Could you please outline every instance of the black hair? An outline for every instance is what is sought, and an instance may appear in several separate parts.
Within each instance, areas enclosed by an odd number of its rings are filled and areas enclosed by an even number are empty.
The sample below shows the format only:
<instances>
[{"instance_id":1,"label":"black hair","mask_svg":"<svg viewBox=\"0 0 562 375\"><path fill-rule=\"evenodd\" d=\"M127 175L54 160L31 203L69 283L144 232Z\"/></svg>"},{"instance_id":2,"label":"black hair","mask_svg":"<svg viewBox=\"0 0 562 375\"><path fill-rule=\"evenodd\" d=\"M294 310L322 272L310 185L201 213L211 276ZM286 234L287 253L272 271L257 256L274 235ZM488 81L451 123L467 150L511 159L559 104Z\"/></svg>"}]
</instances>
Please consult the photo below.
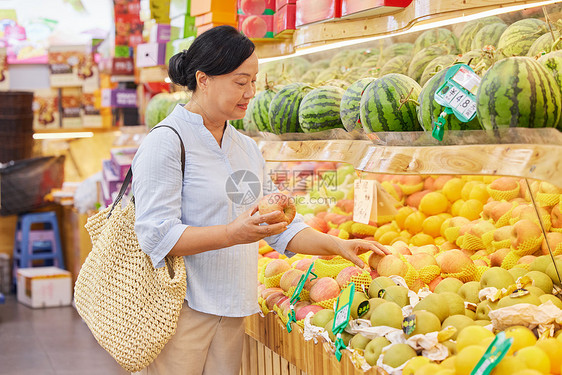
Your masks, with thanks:
<instances>
[{"instance_id":1,"label":"black hair","mask_svg":"<svg viewBox=\"0 0 562 375\"><path fill-rule=\"evenodd\" d=\"M196 72L200 71L210 76L216 76L230 73L235 70L247 59L251 56L255 49L253 42L233 27L231 26L217 26L203 33L196 38L188 49L181 52L171 57L169 61L168 74L172 82L178 85L187 87L191 91L195 91L197 86L196 77Z\"/></svg>"}]
</instances>

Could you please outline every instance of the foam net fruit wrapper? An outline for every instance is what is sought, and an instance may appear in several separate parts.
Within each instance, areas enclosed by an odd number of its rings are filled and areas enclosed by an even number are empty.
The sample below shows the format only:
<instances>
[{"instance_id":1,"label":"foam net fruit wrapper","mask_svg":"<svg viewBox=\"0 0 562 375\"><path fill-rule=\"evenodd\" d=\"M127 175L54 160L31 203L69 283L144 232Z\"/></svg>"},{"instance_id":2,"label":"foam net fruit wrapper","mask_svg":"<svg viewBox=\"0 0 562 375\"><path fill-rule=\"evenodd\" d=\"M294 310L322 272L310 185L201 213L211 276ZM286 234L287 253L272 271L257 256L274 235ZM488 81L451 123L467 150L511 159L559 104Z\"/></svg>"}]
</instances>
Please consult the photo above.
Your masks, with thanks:
<instances>
[{"instance_id":1,"label":"foam net fruit wrapper","mask_svg":"<svg viewBox=\"0 0 562 375\"><path fill-rule=\"evenodd\" d=\"M552 226L551 219L550 215L546 214L542 215L541 216L541 220L540 222L538 218L539 217L534 216L531 221L535 223L540 226L541 225L541 221L544 226L545 231L550 231ZM510 221L510 225L514 225L515 223L519 221L519 218L511 218Z\"/></svg>"},{"instance_id":2,"label":"foam net fruit wrapper","mask_svg":"<svg viewBox=\"0 0 562 375\"><path fill-rule=\"evenodd\" d=\"M370 251L368 251L366 252L358 255L358 257L366 264L368 264L368 262L370 255L374 252Z\"/></svg>"},{"instance_id":3,"label":"foam net fruit wrapper","mask_svg":"<svg viewBox=\"0 0 562 375\"><path fill-rule=\"evenodd\" d=\"M347 284L342 288L342 290L346 288L351 282L355 282L355 291L359 291L363 290L361 286L364 286L367 291L372 281L372 278L369 273L363 271L362 274L353 276L350 279L349 283Z\"/></svg>"},{"instance_id":4,"label":"foam net fruit wrapper","mask_svg":"<svg viewBox=\"0 0 562 375\"><path fill-rule=\"evenodd\" d=\"M314 272L319 278L324 277L330 277L334 278L338 275L340 271L347 267L355 265L353 263L338 256L330 260L320 259L316 259L314 267Z\"/></svg>"},{"instance_id":5,"label":"foam net fruit wrapper","mask_svg":"<svg viewBox=\"0 0 562 375\"><path fill-rule=\"evenodd\" d=\"M449 227L444 230L444 234L445 238L448 242L455 243L459 236L460 232L460 227Z\"/></svg>"},{"instance_id":6,"label":"foam net fruit wrapper","mask_svg":"<svg viewBox=\"0 0 562 375\"><path fill-rule=\"evenodd\" d=\"M560 202L562 198L562 194L537 193L536 198L537 201L540 207L550 207L554 206Z\"/></svg>"},{"instance_id":7,"label":"foam net fruit wrapper","mask_svg":"<svg viewBox=\"0 0 562 375\"><path fill-rule=\"evenodd\" d=\"M419 276L422 281L427 284L428 284L440 275L441 271L440 267L436 265L428 265L430 266L425 266L418 270Z\"/></svg>"},{"instance_id":8,"label":"foam net fruit wrapper","mask_svg":"<svg viewBox=\"0 0 562 375\"><path fill-rule=\"evenodd\" d=\"M309 301L310 299L310 293L307 289L306 291L303 287L299 296L299 297L301 301ZM296 286L291 286L288 291L284 292L284 295L290 298L292 297L295 290L296 290Z\"/></svg>"},{"instance_id":9,"label":"foam net fruit wrapper","mask_svg":"<svg viewBox=\"0 0 562 375\"><path fill-rule=\"evenodd\" d=\"M489 267L491 262L490 259L484 256L480 256L480 255L473 254L473 255L469 257L474 261L475 260L482 260L486 262Z\"/></svg>"},{"instance_id":10,"label":"foam net fruit wrapper","mask_svg":"<svg viewBox=\"0 0 562 375\"><path fill-rule=\"evenodd\" d=\"M475 281L480 281L481 277L485 271L489 269L489 267L485 266L476 266L477 270L475 278Z\"/></svg>"},{"instance_id":11,"label":"foam net fruit wrapper","mask_svg":"<svg viewBox=\"0 0 562 375\"><path fill-rule=\"evenodd\" d=\"M442 273L442 277L445 278L450 277L457 278L465 283L471 281L475 281L477 273L477 269L475 265L471 264L466 267L460 272L454 273Z\"/></svg>"},{"instance_id":12,"label":"foam net fruit wrapper","mask_svg":"<svg viewBox=\"0 0 562 375\"><path fill-rule=\"evenodd\" d=\"M420 182L420 183L415 185L399 184L398 185L405 195L410 195L419 191L423 190L424 184L424 182Z\"/></svg>"},{"instance_id":13,"label":"foam net fruit wrapper","mask_svg":"<svg viewBox=\"0 0 562 375\"><path fill-rule=\"evenodd\" d=\"M484 247L488 253L489 254L490 254L495 251L493 247L492 242L494 242L493 236L495 231L491 231L485 232L482 236L482 242Z\"/></svg>"},{"instance_id":14,"label":"foam net fruit wrapper","mask_svg":"<svg viewBox=\"0 0 562 375\"><path fill-rule=\"evenodd\" d=\"M495 224L496 228L499 228L505 226L510 225L510 221L512 217L512 213L517 204L513 204L511 209L509 210L500 217Z\"/></svg>"},{"instance_id":15,"label":"foam net fruit wrapper","mask_svg":"<svg viewBox=\"0 0 562 375\"><path fill-rule=\"evenodd\" d=\"M517 263L521 257L515 253L512 249L505 257L502 262L501 267L508 270L514 267Z\"/></svg>"},{"instance_id":16,"label":"foam net fruit wrapper","mask_svg":"<svg viewBox=\"0 0 562 375\"><path fill-rule=\"evenodd\" d=\"M314 303L312 304L320 306L325 309L330 309L335 310L335 304L337 300L337 297L334 298L325 300Z\"/></svg>"},{"instance_id":17,"label":"foam net fruit wrapper","mask_svg":"<svg viewBox=\"0 0 562 375\"><path fill-rule=\"evenodd\" d=\"M264 281L263 284L264 284L266 288L277 287L281 286L280 285L280 281L283 275L283 273L280 273L276 275L271 277L264 277Z\"/></svg>"},{"instance_id":18,"label":"foam net fruit wrapper","mask_svg":"<svg viewBox=\"0 0 562 375\"><path fill-rule=\"evenodd\" d=\"M511 247L513 252L514 252L521 257L527 255L531 255L540 248L544 238L541 234L541 236L533 239L527 239L516 248Z\"/></svg>"},{"instance_id":19,"label":"foam net fruit wrapper","mask_svg":"<svg viewBox=\"0 0 562 375\"><path fill-rule=\"evenodd\" d=\"M511 245L511 240L509 239L505 239L507 240L497 241L493 241L492 244L491 243L494 252L500 249L505 248L509 248Z\"/></svg>"},{"instance_id":20,"label":"foam net fruit wrapper","mask_svg":"<svg viewBox=\"0 0 562 375\"><path fill-rule=\"evenodd\" d=\"M504 201L509 201L512 199L519 197L520 192L520 188L519 183L517 183L517 187L512 190L503 191L490 188L490 186L487 186L487 190L490 195L494 200L499 201L506 200Z\"/></svg>"},{"instance_id":21,"label":"foam net fruit wrapper","mask_svg":"<svg viewBox=\"0 0 562 375\"><path fill-rule=\"evenodd\" d=\"M462 238L463 238L462 242L459 246L463 249L475 251L480 250L485 248L484 244L481 238L474 235L470 233L466 233Z\"/></svg>"}]
</instances>

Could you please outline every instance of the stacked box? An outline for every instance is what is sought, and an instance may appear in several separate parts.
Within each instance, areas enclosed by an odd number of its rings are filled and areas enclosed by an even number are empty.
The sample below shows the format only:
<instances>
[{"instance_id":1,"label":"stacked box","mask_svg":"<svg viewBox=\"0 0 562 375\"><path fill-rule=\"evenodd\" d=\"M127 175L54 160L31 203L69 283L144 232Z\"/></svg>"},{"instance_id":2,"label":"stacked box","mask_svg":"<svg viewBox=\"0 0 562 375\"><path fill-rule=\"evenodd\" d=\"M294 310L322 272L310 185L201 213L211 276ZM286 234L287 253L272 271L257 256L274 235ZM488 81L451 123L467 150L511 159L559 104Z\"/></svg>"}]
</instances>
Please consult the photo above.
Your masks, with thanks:
<instances>
[{"instance_id":1,"label":"stacked box","mask_svg":"<svg viewBox=\"0 0 562 375\"><path fill-rule=\"evenodd\" d=\"M319 22L330 20L341 17L341 0L316 0L312 1L297 1L296 6L296 27Z\"/></svg>"},{"instance_id":2,"label":"stacked box","mask_svg":"<svg viewBox=\"0 0 562 375\"><path fill-rule=\"evenodd\" d=\"M276 38L291 37L290 31L296 29L296 3L288 3L283 6L277 10L274 16L274 33Z\"/></svg>"},{"instance_id":3,"label":"stacked box","mask_svg":"<svg viewBox=\"0 0 562 375\"><path fill-rule=\"evenodd\" d=\"M238 8L237 12L238 16L238 29L245 35L252 39L273 38L275 31L274 23L275 24L274 16L276 7L276 0L262 0L256 1L238 0Z\"/></svg>"},{"instance_id":4,"label":"stacked box","mask_svg":"<svg viewBox=\"0 0 562 375\"><path fill-rule=\"evenodd\" d=\"M164 65L166 61L165 59L166 51L166 43L146 43L137 45L136 64L137 68L151 67L155 66Z\"/></svg>"},{"instance_id":5,"label":"stacked box","mask_svg":"<svg viewBox=\"0 0 562 375\"><path fill-rule=\"evenodd\" d=\"M113 159L108 160L103 160L102 176L101 185L102 197L103 201L101 203L105 206L109 206L113 203L117 196L121 188L125 176L115 173L115 169L120 167L118 166L114 166L112 161ZM130 185L125 193L129 195L130 189ZM127 170L131 165L126 166Z\"/></svg>"},{"instance_id":6,"label":"stacked box","mask_svg":"<svg viewBox=\"0 0 562 375\"><path fill-rule=\"evenodd\" d=\"M115 89L102 89L101 92L102 97L101 100L101 107L120 108L137 108L137 90L133 89L123 89L117 88Z\"/></svg>"},{"instance_id":7,"label":"stacked box","mask_svg":"<svg viewBox=\"0 0 562 375\"><path fill-rule=\"evenodd\" d=\"M62 128L82 128L82 91L80 87L68 87L60 90L61 124Z\"/></svg>"},{"instance_id":8,"label":"stacked box","mask_svg":"<svg viewBox=\"0 0 562 375\"><path fill-rule=\"evenodd\" d=\"M342 0L342 10L341 17L350 18L364 17L378 15L398 11L408 6L413 0Z\"/></svg>"},{"instance_id":9,"label":"stacked box","mask_svg":"<svg viewBox=\"0 0 562 375\"><path fill-rule=\"evenodd\" d=\"M35 267L33 268L20 268L17 272L17 298L19 302L33 308L61 306L67 306L71 304L72 292L72 280L70 272L54 267Z\"/></svg>"},{"instance_id":10,"label":"stacked box","mask_svg":"<svg viewBox=\"0 0 562 375\"><path fill-rule=\"evenodd\" d=\"M59 100L58 89L52 89L47 89L34 90L34 97L32 107L34 115L33 124L34 130L38 131L48 129L53 129L60 128Z\"/></svg>"}]
</instances>

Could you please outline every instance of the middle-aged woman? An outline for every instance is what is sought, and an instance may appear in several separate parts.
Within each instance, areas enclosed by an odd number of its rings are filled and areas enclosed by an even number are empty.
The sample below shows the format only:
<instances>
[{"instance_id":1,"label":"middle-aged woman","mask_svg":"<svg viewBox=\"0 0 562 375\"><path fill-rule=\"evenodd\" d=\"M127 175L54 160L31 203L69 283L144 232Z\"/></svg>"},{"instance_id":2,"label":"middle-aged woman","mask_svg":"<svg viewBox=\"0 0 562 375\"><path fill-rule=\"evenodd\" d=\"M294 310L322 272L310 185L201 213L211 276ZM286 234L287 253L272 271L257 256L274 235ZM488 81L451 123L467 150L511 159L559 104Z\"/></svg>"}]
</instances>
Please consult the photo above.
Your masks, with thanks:
<instances>
[{"instance_id":1,"label":"middle-aged woman","mask_svg":"<svg viewBox=\"0 0 562 375\"><path fill-rule=\"evenodd\" d=\"M178 105L162 123L171 126L179 132L185 145L185 174L182 179L179 139L171 130L164 128L151 132L142 143L133 161L133 189L136 205L136 231L143 251L147 253L156 267L163 267L165 255L183 256L187 272L187 296L180 315L176 332L153 363L140 373L151 374L190 375L194 374L217 375L239 374L244 331L243 317L258 313L257 294L258 240L264 239L278 252L290 256L294 253L318 255L340 255L360 266L364 265L357 255L358 251L374 251L384 255L388 252L381 244L359 240L344 240L321 233L307 226L299 214L290 225L284 221L284 215L278 211L263 215L256 212L257 201L263 196L276 190L268 176L265 162L255 141L235 130L227 121L244 118L250 100L255 94L255 84L259 63L252 42L232 27L219 26L198 36L189 49L172 57L169 64L169 76L173 82L192 91L192 98L184 107Z\"/></svg>"}]
</instances>

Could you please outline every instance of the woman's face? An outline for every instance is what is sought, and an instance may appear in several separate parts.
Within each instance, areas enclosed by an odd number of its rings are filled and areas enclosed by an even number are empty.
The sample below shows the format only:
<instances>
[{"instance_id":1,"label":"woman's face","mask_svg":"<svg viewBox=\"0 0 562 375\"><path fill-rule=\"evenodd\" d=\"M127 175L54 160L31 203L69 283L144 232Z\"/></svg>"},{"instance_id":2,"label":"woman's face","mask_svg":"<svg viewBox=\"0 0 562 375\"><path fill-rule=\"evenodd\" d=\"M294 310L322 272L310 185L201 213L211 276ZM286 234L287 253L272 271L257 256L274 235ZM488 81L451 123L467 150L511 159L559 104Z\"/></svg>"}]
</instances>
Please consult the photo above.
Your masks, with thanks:
<instances>
[{"instance_id":1,"label":"woman's face","mask_svg":"<svg viewBox=\"0 0 562 375\"><path fill-rule=\"evenodd\" d=\"M228 120L241 119L245 116L249 101L254 97L256 90L255 84L258 71L258 60L257 56L254 52L250 57L243 62L236 70L228 74L217 76L209 77L208 86L208 90L206 90L207 102L210 104L217 115Z\"/></svg>"}]
</instances>

